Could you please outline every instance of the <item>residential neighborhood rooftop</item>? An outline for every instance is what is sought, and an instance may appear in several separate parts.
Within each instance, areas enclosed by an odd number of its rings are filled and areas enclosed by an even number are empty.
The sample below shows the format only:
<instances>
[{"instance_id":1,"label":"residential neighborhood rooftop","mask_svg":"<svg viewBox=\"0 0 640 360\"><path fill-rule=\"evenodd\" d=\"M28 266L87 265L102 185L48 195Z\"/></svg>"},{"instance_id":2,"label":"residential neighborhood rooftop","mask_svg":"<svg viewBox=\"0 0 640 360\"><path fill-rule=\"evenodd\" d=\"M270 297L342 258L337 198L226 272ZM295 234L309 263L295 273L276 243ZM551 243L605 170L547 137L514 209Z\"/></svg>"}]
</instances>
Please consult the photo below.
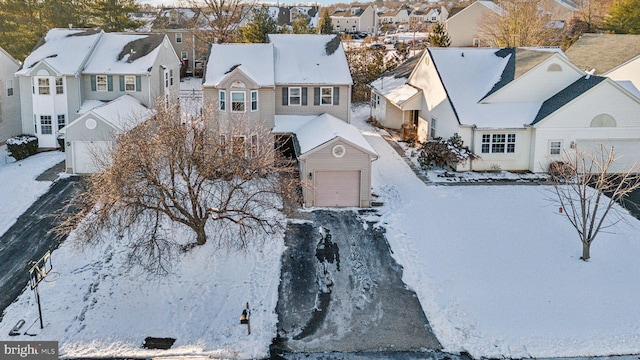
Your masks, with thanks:
<instances>
[{"instance_id":1,"label":"residential neighborhood rooftop","mask_svg":"<svg viewBox=\"0 0 640 360\"><path fill-rule=\"evenodd\" d=\"M566 50L566 56L577 66L583 70L588 71L595 69L595 74L604 74L633 59L640 56L640 35L622 34L583 34L570 48Z\"/></svg>"}]
</instances>

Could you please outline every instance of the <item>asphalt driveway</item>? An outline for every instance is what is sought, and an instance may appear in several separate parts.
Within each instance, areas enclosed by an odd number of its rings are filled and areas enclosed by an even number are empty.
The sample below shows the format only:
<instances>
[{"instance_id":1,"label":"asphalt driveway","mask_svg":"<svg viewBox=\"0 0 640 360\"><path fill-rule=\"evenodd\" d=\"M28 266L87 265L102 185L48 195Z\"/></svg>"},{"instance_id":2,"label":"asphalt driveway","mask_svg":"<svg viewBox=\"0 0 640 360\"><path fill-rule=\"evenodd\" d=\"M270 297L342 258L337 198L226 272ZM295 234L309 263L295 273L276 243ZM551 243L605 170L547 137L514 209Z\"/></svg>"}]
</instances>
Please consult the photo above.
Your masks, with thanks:
<instances>
[{"instance_id":1,"label":"asphalt driveway","mask_svg":"<svg viewBox=\"0 0 640 360\"><path fill-rule=\"evenodd\" d=\"M366 222L354 211L337 211L319 210L311 213L313 221L292 223L288 225L285 241L287 248L283 256L282 273L277 310L279 319L278 336L273 346L276 352L305 352L310 353L333 352L389 351L398 352L437 350L442 347L433 334L415 293L402 282L402 268L392 257L383 229Z\"/></svg>"},{"instance_id":2,"label":"asphalt driveway","mask_svg":"<svg viewBox=\"0 0 640 360\"><path fill-rule=\"evenodd\" d=\"M58 239L50 230L56 226L56 219L53 215L62 209L72 197L78 182L77 178L71 177L56 181L51 187L48 192L44 194L23 214L17 219L15 224L0 238L0 321L6 307L12 303L21 293L29 280L28 271L30 262L40 259L47 251L56 249L64 239Z\"/></svg>"}]
</instances>

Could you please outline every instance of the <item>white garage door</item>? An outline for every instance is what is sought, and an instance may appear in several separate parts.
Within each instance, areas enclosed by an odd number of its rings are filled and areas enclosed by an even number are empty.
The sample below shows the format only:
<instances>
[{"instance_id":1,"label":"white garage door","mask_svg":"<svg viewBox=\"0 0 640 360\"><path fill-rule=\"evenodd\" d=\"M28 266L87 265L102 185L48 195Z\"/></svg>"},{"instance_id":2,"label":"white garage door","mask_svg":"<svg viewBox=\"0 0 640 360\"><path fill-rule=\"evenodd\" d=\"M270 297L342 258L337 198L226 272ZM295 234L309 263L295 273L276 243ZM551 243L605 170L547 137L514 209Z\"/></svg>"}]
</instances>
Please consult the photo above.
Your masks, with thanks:
<instances>
[{"instance_id":1,"label":"white garage door","mask_svg":"<svg viewBox=\"0 0 640 360\"><path fill-rule=\"evenodd\" d=\"M640 142L633 140L578 140L578 150L592 153L598 155L600 152L600 144L602 144L605 155L608 155L609 149L613 146L616 159L610 168L610 173L619 173L628 171L633 165L637 163L636 167L640 164ZM636 168L637 173L640 169Z\"/></svg>"},{"instance_id":2,"label":"white garage door","mask_svg":"<svg viewBox=\"0 0 640 360\"><path fill-rule=\"evenodd\" d=\"M360 207L360 171L316 171L314 175L316 196L315 197L315 206L340 207Z\"/></svg>"},{"instance_id":3,"label":"white garage door","mask_svg":"<svg viewBox=\"0 0 640 360\"><path fill-rule=\"evenodd\" d=\"M103 159L107 156L111 146L111 141L99 141L89 142L77 141L72 143L73 149L73 169L76 174L86 174L98 172L98 168L101 161L96 161L96 157L99 159Z\"/></svg>"}]
</instances>

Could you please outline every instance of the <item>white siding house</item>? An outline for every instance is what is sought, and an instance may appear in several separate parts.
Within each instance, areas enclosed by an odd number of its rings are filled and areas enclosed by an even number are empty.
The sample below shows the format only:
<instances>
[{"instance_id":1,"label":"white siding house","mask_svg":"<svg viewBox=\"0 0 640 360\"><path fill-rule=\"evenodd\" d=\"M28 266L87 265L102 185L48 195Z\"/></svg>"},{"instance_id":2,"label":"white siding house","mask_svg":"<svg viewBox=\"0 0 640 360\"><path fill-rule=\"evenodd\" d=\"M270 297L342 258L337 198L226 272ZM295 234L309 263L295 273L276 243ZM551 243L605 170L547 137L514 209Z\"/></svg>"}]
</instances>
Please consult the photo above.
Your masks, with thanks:
<instances>
[{"instance_id":1,"label":"white siding house","mask_svg":"<svg viewBox=\"0 0 640 360\"><path fill-rule=\"evenodd\" d=\"M20 65L11 55L7 53L4 49L0 48L0 142L4 142L9 138L21 133L20 93L18 80L14 75Z\"/></svg>"},{"instance_id":2,"label":"white siding house","mask_svg":"<svg viewBox=\"0 0 640 360\"><path fill-rule=\"evenodd\" d=\"M481 158L457 165L457 170L500 170L547 172L549 162L560 160L565 150L577 149L591 152L602 144L609 149L612 145L620 159L611 171L623 171L640 160L640 116L640 92L629 83L621 84L609 78L588 74L570 62L559 49L533 48L517 49L461 48L430 48L423 54L405 84L418 89L421 102L417 125L419 134L426 134L430 138L438 137L448 138L455 134L460 135L465 145ZM388 108L394 99L388 95L385 99ZM415 125L405 121L403 127Z\"/></svg>"},{"instance_id":3,"label":"white siding house","mask_svg":"<svg viewBox=\"0 0 640 360\"><path fill-rule=\"evenodd\" d=\"M63 128L93 108L127 95L134 98L141 104L149 108L157 106L177 103L179 95L179 76L180 62L165 34L109 33L93 29L50 29L38 46L26 59L21 69L16 72L20 82L22 122L22 132L37 135L40 148L58 148L58 136ZM73 172L72 162L67 162L67 170Z\"/></svg>"}]
</instances>

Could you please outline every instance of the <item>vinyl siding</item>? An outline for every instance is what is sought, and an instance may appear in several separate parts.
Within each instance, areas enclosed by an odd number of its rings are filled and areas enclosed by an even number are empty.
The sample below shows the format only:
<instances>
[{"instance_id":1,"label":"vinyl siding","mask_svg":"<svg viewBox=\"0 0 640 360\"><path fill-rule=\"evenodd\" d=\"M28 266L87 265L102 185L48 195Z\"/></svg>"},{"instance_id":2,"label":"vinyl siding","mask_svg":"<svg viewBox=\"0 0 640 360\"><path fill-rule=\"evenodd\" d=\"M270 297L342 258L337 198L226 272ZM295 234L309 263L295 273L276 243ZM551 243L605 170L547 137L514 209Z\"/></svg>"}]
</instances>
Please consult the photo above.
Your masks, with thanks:
<instances>
[{"instance_id":1,"label":"vinyl siding","mask_svg":"<svg viewBox=\"0 0 640 360\"><path fill-rule=\"evenodd\" d=\"M298 85L293 84L285 86L277 85L275 91L275 115L320 115L324 113L327 113L345 121L348 123L350 122L350 86L339 86L339 105L314 105L314 88L324 86L334 86L330 85ZM286 106L282 103L283 93L282 89L285 87L307 87L307 106Z\"/></svg>"},{"instance_id":2,"label":"vinyl siding","mask_svg":"<svg viewBox=\"0 0 640 360\"><path fill-rule=\"evenodd\" d=\"M360 207L370 207L371 177L371 160L370 155L358 149L343 141L336 139L323 146L312 153L304 160L304 165L301 165L302 172L301 177L309 183L314 183L308 178L308 174L317 171L341 171L358 170L361 172L360 195ZM303 191L305 206L309 207L314 206L313 202L314 192L313 188L306 186ZM343 145L347 151L342 158L337 158L332 155L332 148L338 144Z\"/></svg>"}]
</instances>

